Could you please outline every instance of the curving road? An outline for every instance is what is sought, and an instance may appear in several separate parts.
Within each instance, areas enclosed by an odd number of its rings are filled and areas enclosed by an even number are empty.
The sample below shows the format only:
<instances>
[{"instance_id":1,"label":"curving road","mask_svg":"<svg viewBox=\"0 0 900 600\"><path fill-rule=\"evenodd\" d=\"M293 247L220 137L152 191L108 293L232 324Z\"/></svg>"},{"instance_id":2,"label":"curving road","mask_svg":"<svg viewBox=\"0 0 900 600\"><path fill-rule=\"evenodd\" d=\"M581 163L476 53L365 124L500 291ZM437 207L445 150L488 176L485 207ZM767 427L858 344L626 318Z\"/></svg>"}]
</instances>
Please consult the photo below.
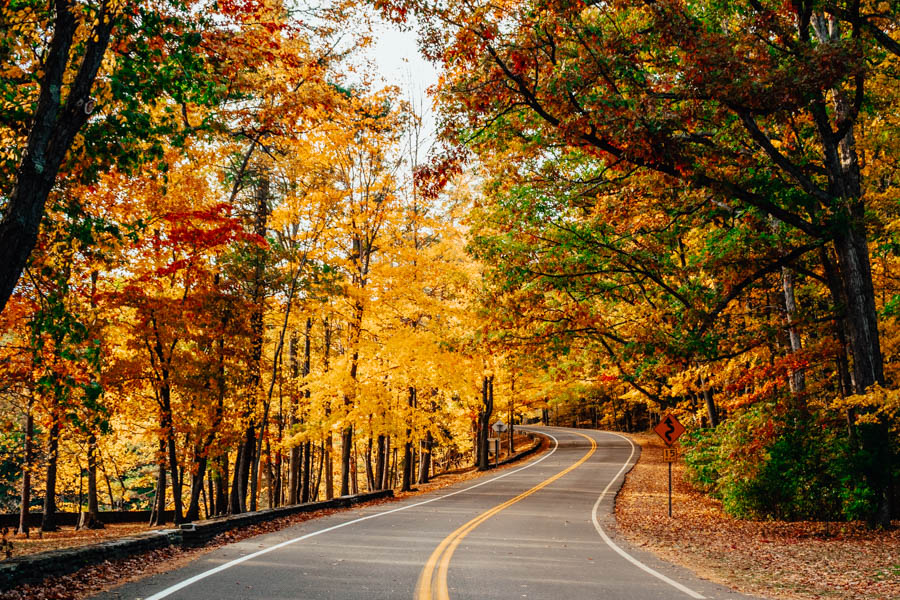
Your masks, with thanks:
<instances>
[{"instance_id":1,"label":"curving road","mask_svg":"<svg viewBox=\"0 0 900 600\"><path fill-rule=\"evenodd\" d=\"M627 439L614 433L559 428L533 428L551 437L551 450L524 464L432 493L396 502L339 513L222 547L180 569L122 586L97 598L177 599L385 599L424 600L540 599L557 600L595 599L664 600L687 598L749 599L631 548L612 536L614 494L640 451Z\"/></svg>"}]
</instances>

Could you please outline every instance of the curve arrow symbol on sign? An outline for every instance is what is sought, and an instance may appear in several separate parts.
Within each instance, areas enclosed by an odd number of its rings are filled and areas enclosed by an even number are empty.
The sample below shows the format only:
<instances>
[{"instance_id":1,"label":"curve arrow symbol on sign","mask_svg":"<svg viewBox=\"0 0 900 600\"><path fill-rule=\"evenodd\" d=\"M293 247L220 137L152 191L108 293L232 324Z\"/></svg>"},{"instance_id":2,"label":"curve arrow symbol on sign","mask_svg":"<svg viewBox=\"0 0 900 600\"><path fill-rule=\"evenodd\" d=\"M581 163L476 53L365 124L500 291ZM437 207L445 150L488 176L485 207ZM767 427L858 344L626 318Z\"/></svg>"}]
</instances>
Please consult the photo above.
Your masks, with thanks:
<instances>
[{"instance_id":1,"label":"curve arrow symbol on sign","mask_svg":"<svg viewBox=\"0 0 900 600\"><path fill-rule=\"evenodd\" d=\"M654 429L667 446L674 444L681 435L685 432L685 428L674 415L667 414Z\"/></svg>"}]
</instances>

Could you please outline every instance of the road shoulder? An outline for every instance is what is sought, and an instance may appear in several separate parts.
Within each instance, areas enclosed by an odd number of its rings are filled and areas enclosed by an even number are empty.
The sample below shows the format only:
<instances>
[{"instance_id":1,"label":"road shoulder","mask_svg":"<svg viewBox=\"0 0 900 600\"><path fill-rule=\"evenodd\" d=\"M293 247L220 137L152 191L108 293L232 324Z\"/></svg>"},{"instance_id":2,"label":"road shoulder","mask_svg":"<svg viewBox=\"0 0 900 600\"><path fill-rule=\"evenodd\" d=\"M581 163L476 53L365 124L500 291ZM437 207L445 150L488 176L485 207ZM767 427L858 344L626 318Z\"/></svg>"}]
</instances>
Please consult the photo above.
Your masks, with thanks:
<instances>
[{"instance_id":1,"label":"road shoulder","mask_svg":"<svg viewBox=\"0 0 900 600\"><path fill-rule=\"evenodd\" d=\"M900 531L872 532L857 523L799 523L740 521L725 515L718 502L693 490L685 481L683 464L676 463L673 472L673 519L667 516L667 465L662 459L662 444L651 434L629 436L643 448L639 461L629 473L616 501L616 528L619 535L635 547L652 553L664 560L689 569L697 575L741 592L774 599L803 600L838 598L849 600L874 600L900 598Z\"/></svg>"}]
</instances>

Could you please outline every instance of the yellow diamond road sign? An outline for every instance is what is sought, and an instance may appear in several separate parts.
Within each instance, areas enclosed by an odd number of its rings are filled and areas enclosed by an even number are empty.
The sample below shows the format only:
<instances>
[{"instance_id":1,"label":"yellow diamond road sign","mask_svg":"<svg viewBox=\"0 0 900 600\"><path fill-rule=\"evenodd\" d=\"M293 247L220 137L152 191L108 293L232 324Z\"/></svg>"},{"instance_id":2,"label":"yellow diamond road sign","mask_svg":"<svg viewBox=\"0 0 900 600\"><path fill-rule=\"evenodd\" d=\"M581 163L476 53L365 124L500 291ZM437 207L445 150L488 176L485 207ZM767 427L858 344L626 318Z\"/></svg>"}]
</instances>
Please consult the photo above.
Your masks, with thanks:
<instances>
[{"instance_id":1,"label":"yellow diamond road sign","mask_svg":"<svg viewBox=\"0 0 900 600\"><path fill-rule=\"evenodd\" d=\"M660 436L667 446L671 446L685 431L685 427L679 422L675 416L667 414L653 430Z\"/></svg>"}]
</instances>

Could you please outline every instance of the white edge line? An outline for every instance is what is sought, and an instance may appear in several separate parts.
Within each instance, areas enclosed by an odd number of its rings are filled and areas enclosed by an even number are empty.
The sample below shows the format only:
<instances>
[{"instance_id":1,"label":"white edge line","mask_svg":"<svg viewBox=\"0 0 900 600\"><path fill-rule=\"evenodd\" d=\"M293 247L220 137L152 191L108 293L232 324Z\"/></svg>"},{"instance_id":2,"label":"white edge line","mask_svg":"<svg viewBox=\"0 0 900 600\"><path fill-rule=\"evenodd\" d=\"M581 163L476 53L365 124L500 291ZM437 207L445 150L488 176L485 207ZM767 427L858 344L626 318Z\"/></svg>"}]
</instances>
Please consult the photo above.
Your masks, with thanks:
<instances>
[{"instance_id":1,"label":"white edge line","mask_svg":"<svg viewBox=\"0 0 900 600\"><path fill-rule=\"evenodd\" d=\"M617 474L608 483L593 506L592 517L593 524L600 536L608 546L624 558L639 568L693 598L700 600L706 597L677 582L646 565L628 553L613 542L600 525L598 518L598 509L613 483L618 480L631 461L636 449L634 443L627 437L611 432L604 432L627 440L631 446L631 453Z\"/></svg>"},{"instance_id":2,"label":"white edge line","mask_svg":"<svg viewBox=\"0 0 900 600\"><path fill-rule=\"evenodd\" d=\"M554 445L550 452L537 460L519 468L460 490L426 500L348 521L295 538L285 541L264 549L238 558L198 574L152 595L143 600L160 600L190 585L208 577L244 562L300 541L364 521L420 506L463 493L493 482L534 466L551 456L558 448L558 439L549 433L540 432L553 440Z\"/></svg>"}]
</instances>

